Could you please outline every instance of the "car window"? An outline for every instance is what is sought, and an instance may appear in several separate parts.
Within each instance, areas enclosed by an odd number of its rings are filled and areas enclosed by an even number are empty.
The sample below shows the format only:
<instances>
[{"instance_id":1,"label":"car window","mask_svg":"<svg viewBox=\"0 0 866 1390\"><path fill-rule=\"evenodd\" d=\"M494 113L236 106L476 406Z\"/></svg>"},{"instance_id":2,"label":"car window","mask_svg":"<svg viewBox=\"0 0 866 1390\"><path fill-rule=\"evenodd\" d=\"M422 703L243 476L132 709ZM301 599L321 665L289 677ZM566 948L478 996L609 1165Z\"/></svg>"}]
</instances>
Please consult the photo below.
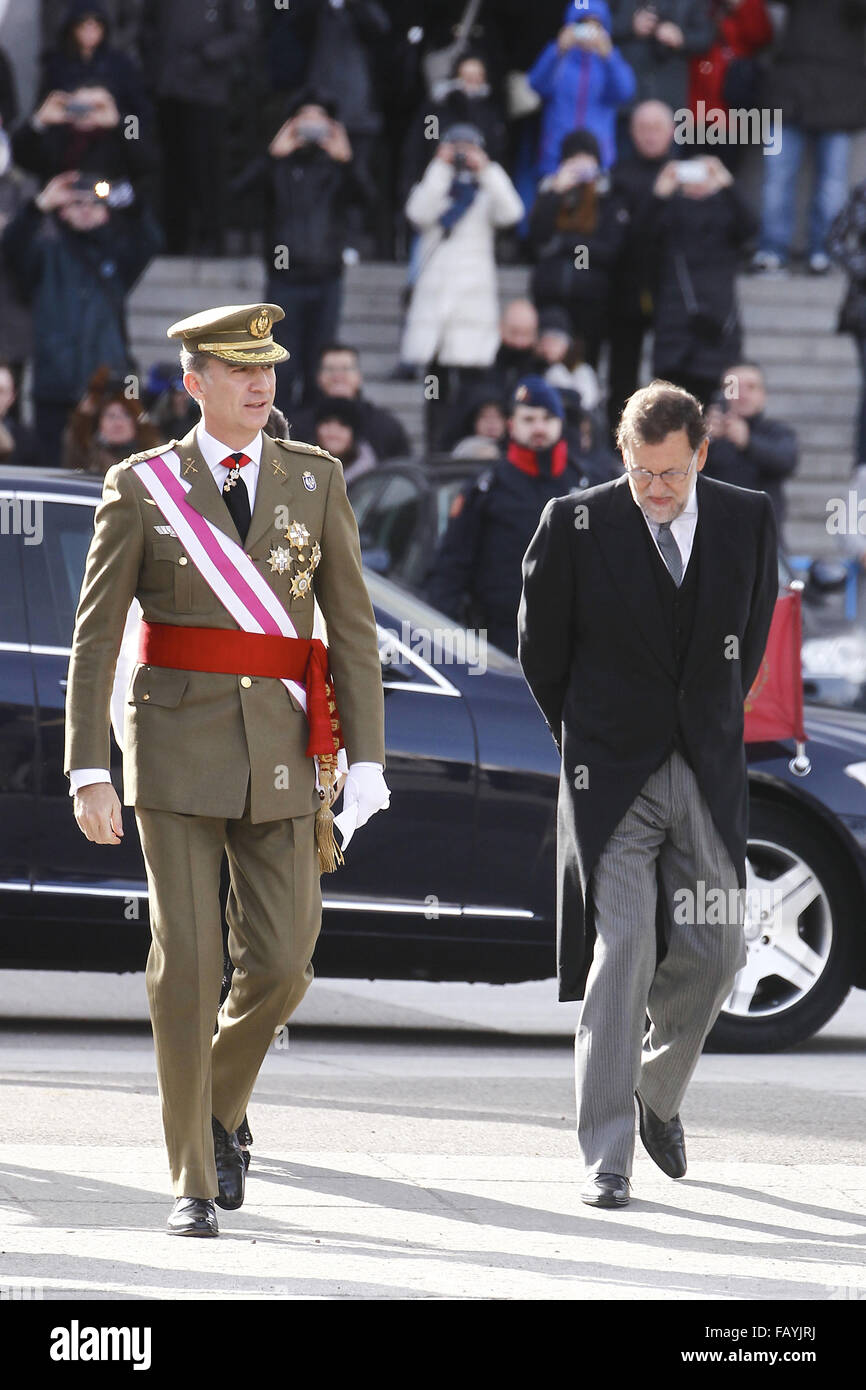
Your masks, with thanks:
<instances>
[{"instance_id":1,"label":"car window","mask_svg":"<svg viewBox=\"0 0 866 1390\"><path fill-rule=\"evenodd\" d=\"M43 539L41 545L22 547L22 561L30 622L31 642L35 645L70 647L87 552L93 533L94 505L90 502L80 504L58 499L46 498L43 505Z\"/></svg>"},{"instance_id":2,"label":"car window","mask_svg":"<svg viewBox=\"0 0 866 1390\"><path fill-rule=\"evenodd\" d=\"M410 647L425 648L425 638L430 636L432 648L432 665L436 665L436 631L457 633L461 626L405 588L378 574L365 569L364 578L372 602L379 611L380 626L398 637ZM505 674L522 677L521 669L516 659L505 653L491 643L485 641L485 657L487 668Z\"/></svg>"},{"instance_id":3,"label":"car window","mask_svg":"<svg viewBox=\"0 0 866 1390\"><path fill-rule=\"evenodd\" d=\"M368 512L375 502L383 486L383 478L375 471L352 481L348 488L349 499L354 512L360 530Z\"/></svg>"},{"instance_id":4,"label":"car window","mask_svg":"<svg viewBox=\"0 0 866 1390\"><path fill-rule=\"evenodd\" d=\"M388 554L391 568L400 564L413 537L418 519L420 506L419 487L415 480L404 475L396 474L389 479L382 491L369 506L358 521L362 550L383 550Z\"/></svg>"},{"instance_id":5,"label":"car window","mask_svg":"<svg viewBox=\"0 0 866 1390\"><path fill-rule=\"evenodd\" d=\"M14 523L6 524L7 514L14 519L14 513L10 510L2 512L3 528L0 534L0 643L28 644L29 638L25 615L23 582L20 564L21 537L14 530ZM0 496L0 508L13 499ZM29 545L28 549L38 548Z\"/></svg>"}]
</instances>

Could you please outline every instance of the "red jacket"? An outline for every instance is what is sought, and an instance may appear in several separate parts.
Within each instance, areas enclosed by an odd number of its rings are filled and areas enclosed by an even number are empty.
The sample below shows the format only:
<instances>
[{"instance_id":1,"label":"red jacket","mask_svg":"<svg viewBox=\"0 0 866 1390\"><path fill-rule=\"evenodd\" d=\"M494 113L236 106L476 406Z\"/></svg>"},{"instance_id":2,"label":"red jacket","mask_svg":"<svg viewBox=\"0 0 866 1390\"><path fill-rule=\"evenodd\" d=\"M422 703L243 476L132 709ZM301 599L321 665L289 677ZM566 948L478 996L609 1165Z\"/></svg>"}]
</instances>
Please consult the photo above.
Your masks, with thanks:
<instances>
[{"instance_id":1,"label":"red jacket","mask_svg":"<svg viewBox=\"0 0 866 1390\"><path fill-rule=\"evenodd\" d=\"M714 5L717 24L717 40L705 54L695 57L690 64L690 81L689 102L693 113L697 114L697 101L702 100L706 105L706 109L727 107L722 95L725 74L732 59L751 56L770 43L773 36L773 28L765 0L743 0L735 10L731 10L719 0Z\"/></svg>"}]
</instances>

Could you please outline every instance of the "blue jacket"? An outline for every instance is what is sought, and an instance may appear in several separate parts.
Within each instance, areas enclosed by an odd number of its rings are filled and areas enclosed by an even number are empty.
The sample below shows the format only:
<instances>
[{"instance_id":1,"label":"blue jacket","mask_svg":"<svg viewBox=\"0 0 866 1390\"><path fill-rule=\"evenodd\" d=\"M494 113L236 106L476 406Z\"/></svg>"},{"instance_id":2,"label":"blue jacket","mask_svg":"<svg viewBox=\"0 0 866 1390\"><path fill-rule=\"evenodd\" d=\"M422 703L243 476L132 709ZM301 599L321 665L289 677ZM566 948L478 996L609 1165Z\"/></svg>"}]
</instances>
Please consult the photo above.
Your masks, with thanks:
<instances>
[{"instance_id":1,"label":"blue jacket","mask_svg":"<svg viewBox=\"0 0 866 1390\"><path fill-rule=\"evenodd\" d=\"M541 177L555 170L560 163L560 146L565 135L577 129L588 129L598 138L603 167L611 167L616 157L615 129L617 108L632 101L636 92L636 80L632 69L615 48L607 59L576 47L561 55L555 40L546 46L528 75L529 83L544 101L537 173ZM579 23L591 18L600 21L610 34L611 24L609 6L602 0L586 0L586 5L568 4L563 24Z\"/></svg>"}]
</instances>

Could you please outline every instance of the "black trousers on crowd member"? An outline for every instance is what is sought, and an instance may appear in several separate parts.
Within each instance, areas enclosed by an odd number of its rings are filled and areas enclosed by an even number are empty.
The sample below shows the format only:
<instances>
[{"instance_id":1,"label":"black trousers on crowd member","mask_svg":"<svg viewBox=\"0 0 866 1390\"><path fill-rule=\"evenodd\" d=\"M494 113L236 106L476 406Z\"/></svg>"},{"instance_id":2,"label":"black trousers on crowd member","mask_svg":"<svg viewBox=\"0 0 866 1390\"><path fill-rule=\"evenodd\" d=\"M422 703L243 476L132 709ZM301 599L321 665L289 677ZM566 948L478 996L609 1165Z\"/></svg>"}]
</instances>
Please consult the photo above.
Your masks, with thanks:
<instances>
[{"instance_id":1,"label":"black trousers on crowd member","mask_svg":"<svg viewBox=\"0 0 866 1390\"><path fill-rule=\"evenodd\" d=\"M166 255L221 255L224 247L226 184L226 152L227 108L166 98L159 101L157 113L162 162L162 221L166 242Z\"/></svg>"},{"instance_id":2,"label":"black trousers on crowd member","mask_svg":"<svg viewBox=\"0 0 866 1390\"><path fill-rule=\"evenodd\" d=\"M855 444L856 450L855 467L866 463L866 338L858 338L856 344L860 367L860 393Z\"/></svg>"},{"instance_id":3,"label":"black trousers on crowd member","mask_svg":"<svg viewBox=\"0 0 866 1390\"><path fill-rule=\"evenodd\" d=\"M651 326L651 318L639 313L631 315L612 313L609 319L609 348L607 409L611 435L615 436L617 426L626 401L638 388L640 381L640 364L645 337Z\"/></svg>"},{"instance_id":4,"label":"black trousers on crowd member","mask_svg":"<svg viewBox=\"0 0 866 1390\"><path fill-rule=\"evenodd\" d=\"M584 360L595 369L598 365L599 355L608 330L607 307L605 300L550 299L538 297L535 305L540 315L548 308L564 309L568 313L575 337L580 339L583 345Z\"/></svg>"},{"instance_id":5,"label":"black trousers on crowd member","mask_svg":"<svg viewBox=\"0 0 866 1390\"><path fill-rule=\"evenodd\" d=\"M75 409L77 402L57 402L40 400L37 396L34 400L34 422L42 459L45 466L61 467L62 439L70 413Z\"/></svg>"},{"instance_id":6,"label":"black trousers on crowd member","mask_svg":"<svg viewBox=\"0 0 866 1390\"><path fill-rule=\"evenodd\" d=\"M293 279L290 272L270 275L266 297L285 311L285 318L272 326L274 339L290 352L289 360L276 366L276 406L291 417L291 412L312 399L319 356L324 345L335 340L341 311L343 278L342 273L319 280Z\"/></svg>"}]
</instances>

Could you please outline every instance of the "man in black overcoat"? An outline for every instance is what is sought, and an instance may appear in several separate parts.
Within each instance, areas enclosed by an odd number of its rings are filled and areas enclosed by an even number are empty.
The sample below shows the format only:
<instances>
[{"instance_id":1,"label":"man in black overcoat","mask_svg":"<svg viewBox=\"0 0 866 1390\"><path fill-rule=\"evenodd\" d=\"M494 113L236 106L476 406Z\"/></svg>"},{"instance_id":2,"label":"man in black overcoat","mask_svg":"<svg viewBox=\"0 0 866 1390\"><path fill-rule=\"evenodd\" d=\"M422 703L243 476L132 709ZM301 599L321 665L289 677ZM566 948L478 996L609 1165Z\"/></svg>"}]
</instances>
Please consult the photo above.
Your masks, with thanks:
<instances>
[{"instance_id":1,"label":"man in black overcoat","mask_svg":"<svg viewBox=\"0 0 866 1390\"><path fill-rule=\"evenodd\" d=\"M582 1201L612 1208L629 1202L637 1097L641 1137L650 1155L671 1178L683 1176L687 1164L679 1107L707 1035L745 959L743 920L748 797L742 705L762 659L778 588L776 530L769 497L701 477L709 442L700 403L680 387L657 380L628 399L617 432L627 474L618 480L549 502L524 558L518 659L562 756L558 814L558 963L561 1000L585 999L576 1039L579 1147L588 1174Z\"/></svg>"}]
</instances>

